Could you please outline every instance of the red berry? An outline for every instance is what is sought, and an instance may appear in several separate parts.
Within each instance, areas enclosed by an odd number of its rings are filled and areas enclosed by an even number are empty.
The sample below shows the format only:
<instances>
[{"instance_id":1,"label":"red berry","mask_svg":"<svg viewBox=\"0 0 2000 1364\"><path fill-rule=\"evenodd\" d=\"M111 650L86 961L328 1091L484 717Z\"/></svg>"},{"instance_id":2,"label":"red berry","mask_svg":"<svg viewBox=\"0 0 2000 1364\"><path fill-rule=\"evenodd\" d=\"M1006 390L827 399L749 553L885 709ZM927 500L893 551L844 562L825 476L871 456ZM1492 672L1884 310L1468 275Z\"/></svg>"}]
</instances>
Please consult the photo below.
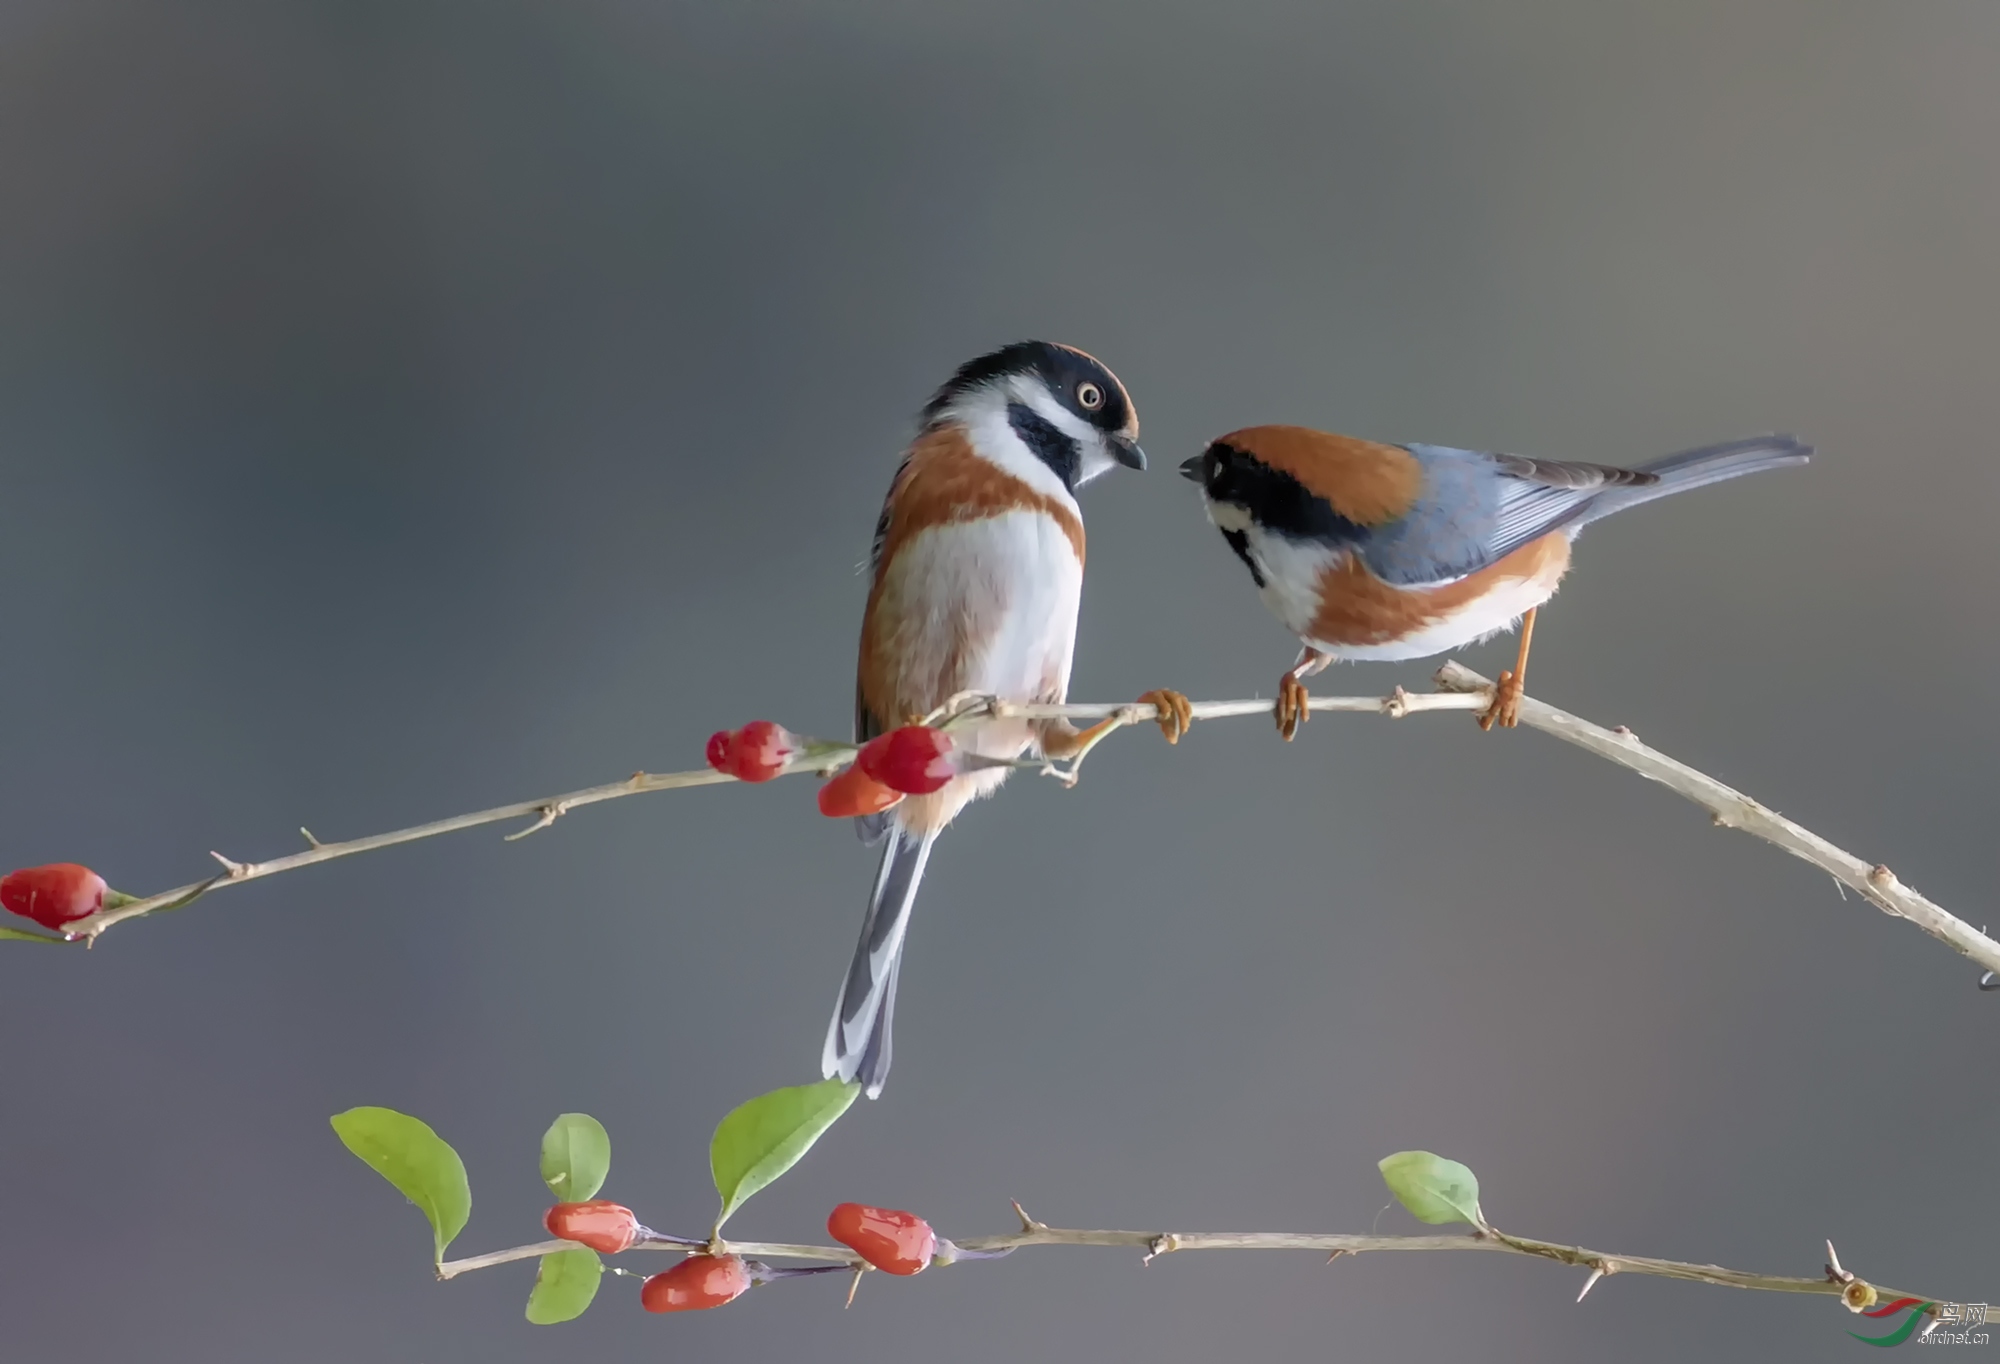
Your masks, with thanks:
<instances>
[{"instance_id":1,"label":"red berry","mask_svg":"<svg viewBox=\"0 0 2000 1364\"><path fill-rule=\"evenodd\" d=\"M714 1308L730 1302L753 1285L743 1260L735 1256L714 1257L695 1254L667 1271L649 1277L642 1286L641 1301L645 1310L657 1313Z\"/></svg>"},{"instance_id":2,"label":"red berry","mask_svg":"<svg viewBox=\"0 0 2000 1364\"><path fill-rule=\"evenodd\" d=\"M583 1202L567 1202L554 1204L545 1215L545 1226L551 1234L562 1239L574 1241L605 1254L618 1254L636 1243L642 1230L630 1209L603 1199Z\"/></svg>"},{"instance_id":3,"label":"red berry","mask_svg":"<svg viewBox=\"0 0 2000 1364\"><path fill-rule=\"evenodd\" d=\"M0 880L0 906L52 930L59 930L65 925L95 913L102 905L107 889L104 879L85 867L75 864L60 863L13 871Z\"/></svg>"},{"instance_id":4,"label":"red berry","mask_svg":"<svg viewBox=\"0 0 2000 1364\"><path fill-rule=\"evenodd\" d=\"M706 760L711 767L720 772L730 773L730 757L734 736L733 731L718 731L709 738L706 748Z\"/></svg>"},{"instance_id":5,"label":"red berry","mask_svg":"<svg viewBox=\"0 0 2000 1364\"><path fill-rule=\"evenodd\" d=\"M829 1234L879 1270L900 1276L920 1273L933 1259L937 1239L928 1222L908 1212L845 1203L835 1208L827 1221Z\"/></svg>"},{"instance_id":6,"label":"red berry","mask_svg":"<svg viewBox=\"0 0 2000 1364\"><path fill-rule=\"evenodd\" d=\"M773 722L759 720L747 724L736 732L729 742L727 771L744 782L760 782L770 780L781 774L790 758L800 749L799 740L787 730Z\"/></svg>"},{"instance_id":7,"label":"red berry","mask_svg":"<svg viewBox=\"0 0 2000 1364\"><path fill-rule=\"evenodd\" d=\"M879 783L906 794L931 794L946 785L959 771L951 739L941 731L919 725L900 727L871 741L857 754L856 765Z\"/></svg>"},{"instance_id":8,"label":"red berry","mask_svg":"<svg viewBox=\"0 0 2000 1364\"><path fill-rule=\"evenodd\" d=\"M873 814L890 808L903 799L902 794L878 783L857 767L851 766L823 784L818 793L819 808L824 815L837 818Z\"/></svg>"},{"instance_id":9,"label":"red berry","mask_svg":"<svg viewBox=\"0 0 2000 1364\"><path fill-rule=\"evenodd\" d=\"M769 721L754 721L735 731L719 731L710 737L706 747L706 757L710 767L746 782L760 782L773 779L783 772L789 759L801 749L801 741L783 727Z\"/></svg>"}]
</instances>

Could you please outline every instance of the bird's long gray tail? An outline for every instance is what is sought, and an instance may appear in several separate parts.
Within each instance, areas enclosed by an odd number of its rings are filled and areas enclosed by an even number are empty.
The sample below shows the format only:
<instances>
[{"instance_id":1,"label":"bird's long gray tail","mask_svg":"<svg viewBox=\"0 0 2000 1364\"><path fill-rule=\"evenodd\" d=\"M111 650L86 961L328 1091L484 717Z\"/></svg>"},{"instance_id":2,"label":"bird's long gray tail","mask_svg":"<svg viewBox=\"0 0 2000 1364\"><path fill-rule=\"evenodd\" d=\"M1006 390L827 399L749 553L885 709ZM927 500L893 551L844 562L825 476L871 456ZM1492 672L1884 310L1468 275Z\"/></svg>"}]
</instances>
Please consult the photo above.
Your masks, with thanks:
<instances>
[{"instance_id":1,"label":"bird's long gray tail","mask_svg":"<svg viewBox=\"0 0 2000 1364\"><path fill-rule=\"evenodd\" d=\"M1636 505L1752 473L1809 463L1812 447L1787 434L1771 434L1687 450L1638 466L1639 471L1657 476L1658 481L1647 485L1610 488L1592 498L1576 524L1581 525Z\"/></svg>"},{"instance_id":2,"label":"bird's long gray tail","mask_svg":"<svg viewBox=\"0 0 2000 1364\"><path fill-rule=\"evenodd\" d=\"M824 1076L860 1082L871 1100L880 1094L891 1065L891 1030L898 974L911 911L936 833L911 834L891 826L858 942L824 1045L822 1063Z\"/></svg>"}]
</instances>

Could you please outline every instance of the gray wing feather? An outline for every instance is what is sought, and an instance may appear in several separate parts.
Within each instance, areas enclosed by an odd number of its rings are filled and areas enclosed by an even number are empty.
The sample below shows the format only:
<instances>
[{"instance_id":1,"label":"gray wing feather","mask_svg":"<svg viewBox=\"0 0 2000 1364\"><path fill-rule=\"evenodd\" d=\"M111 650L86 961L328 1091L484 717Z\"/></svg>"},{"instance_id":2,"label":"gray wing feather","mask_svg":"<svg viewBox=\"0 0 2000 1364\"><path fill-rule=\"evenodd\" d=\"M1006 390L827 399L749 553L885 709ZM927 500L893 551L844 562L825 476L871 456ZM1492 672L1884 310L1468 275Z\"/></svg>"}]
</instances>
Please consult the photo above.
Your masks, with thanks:
<instances>
[{"instance_id":1,"label":"gray wing feather","mask_svg":"<svg viewBox=\"0 0 2000 1364\"><path fill-rule=\"evenodd\" d=\"M1490 563L1576 519L1607 489L1647 487L1661 482L1657 474L1594 464L1540 460L1509 454L1485 455L1502 475L1496 519L1486 545Z\"/></svg>"},{"instance_id":2,"label":"gray wing feather","mask_svg":"<svg viewBox=\"0 0 2000 1364\"><path fill-rule=\"evenodd\" d=\"M1604 516L1665 496L1749 473L1806 463L1812 451L1793 437L1773 434L1680 452L1632 469L1417 444L1405 446L1423 464L1426 487L1416 506L1398 522L1377 532L1359 549L1372 571L1387 581L1401 586L1437 585L1477 571L1557 529L1573 531Z\"/></svg>"}]
</instances>

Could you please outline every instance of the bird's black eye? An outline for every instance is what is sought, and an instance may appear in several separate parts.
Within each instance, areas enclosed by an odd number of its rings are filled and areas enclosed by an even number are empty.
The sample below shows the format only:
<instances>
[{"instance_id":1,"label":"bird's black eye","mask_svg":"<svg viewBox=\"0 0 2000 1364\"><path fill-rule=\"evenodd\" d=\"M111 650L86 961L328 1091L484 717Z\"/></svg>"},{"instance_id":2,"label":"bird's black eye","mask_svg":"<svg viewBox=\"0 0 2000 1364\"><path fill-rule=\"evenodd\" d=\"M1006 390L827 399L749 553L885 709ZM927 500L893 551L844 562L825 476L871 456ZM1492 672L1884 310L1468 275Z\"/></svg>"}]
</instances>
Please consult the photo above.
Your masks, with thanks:
<instances>
[{"instance_id":1,"label":"bird's black eye","mask_svg":"<svg viewBox=\"0 0 2000 1364\"><path fill-rule=\"evenodd\" d=\"M1087 410L1095 410L1101 407L1104 401L1103 391L1095 382L1085 381L1078 385L1075 395L1080 406Z\"/></svg>"}]
</instances>

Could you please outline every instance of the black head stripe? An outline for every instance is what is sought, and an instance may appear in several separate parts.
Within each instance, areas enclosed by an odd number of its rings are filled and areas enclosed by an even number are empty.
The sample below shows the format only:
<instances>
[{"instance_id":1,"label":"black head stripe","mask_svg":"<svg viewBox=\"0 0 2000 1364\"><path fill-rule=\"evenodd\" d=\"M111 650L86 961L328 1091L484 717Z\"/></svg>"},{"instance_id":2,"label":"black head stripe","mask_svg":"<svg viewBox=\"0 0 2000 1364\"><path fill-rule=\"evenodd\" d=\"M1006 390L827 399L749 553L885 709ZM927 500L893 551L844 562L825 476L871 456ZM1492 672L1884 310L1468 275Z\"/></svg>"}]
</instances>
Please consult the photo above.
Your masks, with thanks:
<instances>
[{"instance_id":1,"label":"black head stripe","mask_svg":"<svg viewBox=\"0 0 2000 1364\"><path fill-rule=\"evenodd\" d=\"M1070 491L1074 493L1081 470L1081 449L1079 443L1032 409L1022 404L1012 402L1007 409L1010 426L1035 455L1050 468Z\"/></svg>"},{"instance_id":2,"label":"black head stripe","mask_svg":"<svg viewBox=\"0 0 2000 1364\"><path fill-rule=\"evenodd\" d=\"M1309 539L1331 544L1358 544L1370 538L1372 531L1335 511L1327 500L1312 493L1289 474L1271 468L1245 452L1217 441L1209 449L1209 470L1205 488L1211 501L1233 503L1246 509L1265 530L1297 539Z\"/></svg>"},{"instance_id":3,"label":"black head stripe","mask_svg":"<svg viewBox=\"0 0 2000 1364\"><path fill-rule=\"evenodd\" d=\"M987 387L1019 374L1038 378L1054 398L1080 418L1103 432L1124 432L1136 425L1129 397L1117 377L1095 359L1073 348L1040 341L1025 341L1012 344L967 362L939 389L924 409L922 419L926 428L936 422L951 403L968 392ZM1078 389L1087 382L1096 386L1104 396L1096 409L1085 409L1078 400Z\"/></svg>"}]
</instances>

